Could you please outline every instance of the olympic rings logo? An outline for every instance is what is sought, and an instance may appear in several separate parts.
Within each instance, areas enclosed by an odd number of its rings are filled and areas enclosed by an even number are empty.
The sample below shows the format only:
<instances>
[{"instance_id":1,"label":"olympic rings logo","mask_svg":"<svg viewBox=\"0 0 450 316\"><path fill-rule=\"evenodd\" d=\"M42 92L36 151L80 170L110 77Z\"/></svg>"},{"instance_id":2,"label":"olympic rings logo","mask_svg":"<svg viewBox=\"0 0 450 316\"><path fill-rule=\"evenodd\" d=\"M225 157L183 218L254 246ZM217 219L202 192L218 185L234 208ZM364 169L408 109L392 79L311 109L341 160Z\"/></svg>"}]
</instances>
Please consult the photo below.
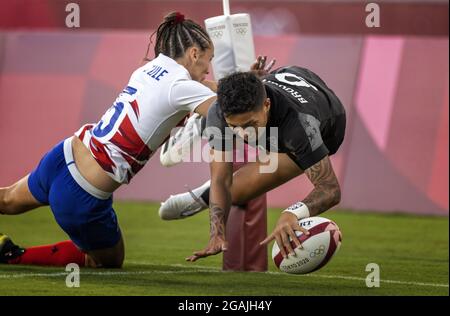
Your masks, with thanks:
<instances>
[{"instance_id":1,"label":"olympic rings logo","mask_svg":"<svg viewBox=\"0 0 450 316\"><path fill-rule=\"evenodd\" d=\"M325 247L324 245L320 245L318 248L311 252L310 253L310 257L313 258L324 254L325 252Z\"/></svg>"},{"instance_id":2,"label":"olympic rings logo","mask_svg":"<svg viewBox=\"0 0 450 316\"><path fill-rule=\"evenodd\" d=\"M211 39L212 38L220 39L223 35L223 31L219 30L215 31L211 31L209 35L210 35Z\"/></svg>"},{"instance_id":3,"label":"olympic rings logo","mask_svg":"<svg viewBox=\"0 0 450 316\"><path fill-rule=\"evenodd\" d=\"M209 35L211 38L218 39L222 38L224 34L222 30L216 30L212 31L209 31ZM243 27L239 27L234 29L236 34L241 36L245 36L247 32L247 28Z\"/></svg>"},{"instance_id":4,"label":"olympic rings logo","mask_svg":"<svg viewBox=\"0 0 450 316\"><path fill-rule=\"evenodd\" d=\"M240 27L235 29L236 34L243 36L247 33L247 28Z\"/></svg>"}]
</instances>

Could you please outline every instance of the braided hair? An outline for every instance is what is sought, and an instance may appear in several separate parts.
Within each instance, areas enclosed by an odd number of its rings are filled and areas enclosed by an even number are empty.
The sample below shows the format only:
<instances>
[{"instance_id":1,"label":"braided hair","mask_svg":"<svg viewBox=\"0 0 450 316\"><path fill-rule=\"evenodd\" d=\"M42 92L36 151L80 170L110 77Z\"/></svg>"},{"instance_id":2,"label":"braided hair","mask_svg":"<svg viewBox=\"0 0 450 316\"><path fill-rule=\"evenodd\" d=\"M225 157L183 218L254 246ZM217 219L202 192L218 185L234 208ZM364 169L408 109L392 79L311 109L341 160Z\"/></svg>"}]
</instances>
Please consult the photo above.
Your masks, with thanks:
<instances>
[{"instance_id":1,"label":"braided hair","mask_svg":"<svg viewBox=\"0 0 450 316\"><path fill-rule=\"evenodd\" d=\"M151 39L156 32L156 40L154 50L155 58L161 53L173 59L176 59L183 56L188 48L195 46L199 47L203 51L212 46L212 42L208 34L200 25L189 19L185 19L184 15L178 12L172 12L165 16L164 21L159 26L157 30L152 34ZM146 55L144 58L145 61L150 61L147 56L152 40L150 39Z\"/></svg>"}]
</instances>

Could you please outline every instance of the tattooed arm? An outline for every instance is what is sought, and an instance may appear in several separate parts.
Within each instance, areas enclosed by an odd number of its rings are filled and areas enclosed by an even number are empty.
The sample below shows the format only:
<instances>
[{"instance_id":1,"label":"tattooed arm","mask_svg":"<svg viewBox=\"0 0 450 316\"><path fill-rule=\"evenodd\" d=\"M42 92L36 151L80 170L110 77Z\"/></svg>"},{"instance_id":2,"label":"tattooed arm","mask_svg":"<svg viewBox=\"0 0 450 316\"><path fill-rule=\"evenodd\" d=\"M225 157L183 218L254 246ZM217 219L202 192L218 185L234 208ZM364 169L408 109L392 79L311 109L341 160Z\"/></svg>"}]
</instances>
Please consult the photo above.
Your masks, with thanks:
<instances>
[{"instance_id":1,"label":"tattooed arm","mask_svg":"<svg viewBox=\"0 0 450 316\"><path fill-rule=\"evenodd\" d=\"M210 195L210 240L208 246L203 250L194 252L194 254L185 260L189 261L195 261L200 258L205 257L219 253L227 249L227 243L225 239L225 225L231 205L231 199L232 169L232 162L227 162L214 161L210 163L211 178Z\"/></svg>"},{"instance_id":2,"label":"tattooed arm","mask_svg":"<svg viewBox=\"0 0 450 316\"><path fill-rule=\"evenodd\" d=\"M288 254L294 254L294 250L289 238L290 237L294 242L297 247L302 247L300 241L296 238L295 231L301 231L306 234L310 234L305 229L299 226L297 216L301 218L306 217L315 216L327 210L340 202L340 188L328 156L327 156L305 171L306 174L314 186L313 191L304 199L302 203L297 203L282 213L273 232L265 239L260 244L267 244L272 240L276 240L282 255L285 259ZM298 216L292 210L295 209L304 213ZM303 203L307 206L305 211Z\"/></svg>"},{"instance_id":3,"label":"tattooed arm","mask_svg":"<svg viewBox=\"0 0 450 316\"><path fill-rule=\"evenodd\" d=\"M315 187L313 190L302 202L307 205L311 216L315 216L324 212L340 202L341 193L339 184L332 167L331 162L328 156L327 156L304 172Z\"/></svg>"}]
</instances>

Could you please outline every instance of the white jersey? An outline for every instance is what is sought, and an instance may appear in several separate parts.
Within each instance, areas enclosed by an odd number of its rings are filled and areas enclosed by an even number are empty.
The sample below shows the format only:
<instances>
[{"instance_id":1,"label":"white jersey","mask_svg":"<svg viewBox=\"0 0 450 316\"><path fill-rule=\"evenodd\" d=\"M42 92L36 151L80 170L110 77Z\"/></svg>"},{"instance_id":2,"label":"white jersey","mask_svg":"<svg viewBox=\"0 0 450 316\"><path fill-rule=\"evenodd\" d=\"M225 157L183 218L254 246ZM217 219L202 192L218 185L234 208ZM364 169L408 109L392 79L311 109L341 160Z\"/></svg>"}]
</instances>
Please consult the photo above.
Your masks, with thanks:
<instances>
[{"instance_id":1,"label":"white jersey","mask_svg":"<svg viewBox=\"0 0 450 316\"><path fill-rule=\"evenodd\" d=\"M134 71L127 86L97 124L86 124L75 133L87 147L101 167L116 181L120 183L128 183L135 174L142 168L152 155L170 134L171 130L201 103L214 96L214 92L202 84L191 79L189 72L185 68L169 57L161 55Z\"/></svg>"}]
</instances>

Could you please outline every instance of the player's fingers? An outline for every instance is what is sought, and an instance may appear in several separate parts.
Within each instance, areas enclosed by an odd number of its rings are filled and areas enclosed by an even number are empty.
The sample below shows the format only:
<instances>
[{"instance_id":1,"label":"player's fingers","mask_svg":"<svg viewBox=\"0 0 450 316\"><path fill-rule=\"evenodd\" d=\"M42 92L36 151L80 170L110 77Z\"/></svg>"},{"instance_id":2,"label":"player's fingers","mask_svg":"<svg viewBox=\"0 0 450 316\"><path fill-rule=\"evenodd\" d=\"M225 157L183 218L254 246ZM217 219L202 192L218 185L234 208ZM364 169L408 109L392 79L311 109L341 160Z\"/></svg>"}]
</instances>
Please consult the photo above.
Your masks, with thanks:
<instances>
[{"instance_id":1,"label":"player's fingers","mask_svg":"<svg viewBox=\"0 0 450 316\"><path fill-rule=\"evenodd\" d=\"M191 256L185 258L186 261L195 261L196 256L195 255L191 255Z\"/></svg>"},{"instance_id":2,"label":"player's fingers","mask_svg":"<svg viewBox=\"0 0 450 316\"><path fill-rule=\"evenodd\" d=\"M185 259L187 260L185 261L194 262L200 258L202 258L194 255L193 255L191 256Z\"/></svg>"},{"instance_id":3,"label":"player's fingers","mask_svg":"<svg viewBox=\"0 0 450 316\"><path fill-rule=\"evenodd\" d=\"M270 71L275 64L276 63L276 59L272 59L270 63L269 63L265 69L266 72L270 72Z\"/></svg>"},{"instance_id":4,"label":"player's fingers","mask_svg":"<svg viewBox=\"0 0 450 316\"><path fill-rule=\"evenodd\" d=\"M260 245L264 245L267 244L274 239L274 235L273 233L271 234L264 239L264 240L260 242Z\"/></svg>"},{"instance_id":5,"label":"player's fingers","mask_svg":"<svg viewBox=\"0 0 450 316\"><path fill-rule=\"evenodd\" d=\"M294 227L294 229L301 232L306 235L310 235L310 232L306 229L302 227L296 223L293 227Z\"/></svg>"},{"instance_id":6,"label":"player's fingers","mask_svg":"<svg viewBox=\"0 0 450 316\"><path fill-rule=\"evenodd\" d=\"M206 255L207 251L207 249L204 250L198 251L196 251L192 254L195 256L201 257Z\"/></svg>"},{"instance_id":7,"label":"player's fingers","mask_svg":"<svg viewBox=\"0 0 450 316\"><path fill-rule=\"evenodd\" d=\"M281 238L277 233L275 236L275 239L282 255L284 259L285 258L287 257L287 255Z\"/></svg>"},{"instance_id":8,"label":"player's fingers","mask_svg":"<svg viewBox=\"0 0 450 316\"><path fill-rule=\"evenodd\" d=\"M294 252L290 241L289 238L288 234L283 230L281 233L281 238L284 246L288 252L288 253L292 255L296 252Z\"/></svg>"},{"instance_id":9,"label":"player's fingers","mask_svg":"<svg viewBox=\"0 0 450 316\"><path fill-rule=\"evenodd\" d=\"M200 258L207 256L207 253L208 249L206 249L199 251L195 251L190 257L186 258L186 260L191 261L195 261Z\"/></svg>"},{"instance_id":10,"label":"player's fingers","mask_svg":"<svg viewBox=\"0 0 450 316\"><path fill-rule=\"evenodd\" d=\"M267 58L267 56L262 56L261 60L260 69L260 70L264 70Z\"/></svg>"},{"instance_id":11,"label":"player's fingers","mask_svg":"<svg viewBox=\"0 0 450 316\"><path fill-rule=\"evenodd\" d=\"M258 70L259 64L259 55L251 66L250 69L251 70Z\"/></svg>"},{"instance_id":12,"label":"player's fingers","mask_svg":"<svg viewBox=\"0 0 450 316\"><path fill-rule=\"evenodd\" d=\"M302 249L302 246L299 240L294 231L290 226L287 230L287 232L294 243L295 243L296 247L300 247L298 248Z\"/></svg>"},{"instance_id":13,"label":"player's fingers","mask_svg":"<svg viewBox=\"0 0 450 316\"><path fill-rule=\"evenodd\" d=\"M256 62L256 69L259 70L261 68L262 56L260 55L258 55Z\"/></svg>"},{"instance_id":14,"label":"player's fingers","mask_svg":"<svg viewBox=\"0 0 450 316\"><path fill-rule=\"evenodd\" d=\"M186 257L185 260L186 261L191 261L192 260L192 256L188 256L190 257Z\"/></svg>"}]
</instances>

